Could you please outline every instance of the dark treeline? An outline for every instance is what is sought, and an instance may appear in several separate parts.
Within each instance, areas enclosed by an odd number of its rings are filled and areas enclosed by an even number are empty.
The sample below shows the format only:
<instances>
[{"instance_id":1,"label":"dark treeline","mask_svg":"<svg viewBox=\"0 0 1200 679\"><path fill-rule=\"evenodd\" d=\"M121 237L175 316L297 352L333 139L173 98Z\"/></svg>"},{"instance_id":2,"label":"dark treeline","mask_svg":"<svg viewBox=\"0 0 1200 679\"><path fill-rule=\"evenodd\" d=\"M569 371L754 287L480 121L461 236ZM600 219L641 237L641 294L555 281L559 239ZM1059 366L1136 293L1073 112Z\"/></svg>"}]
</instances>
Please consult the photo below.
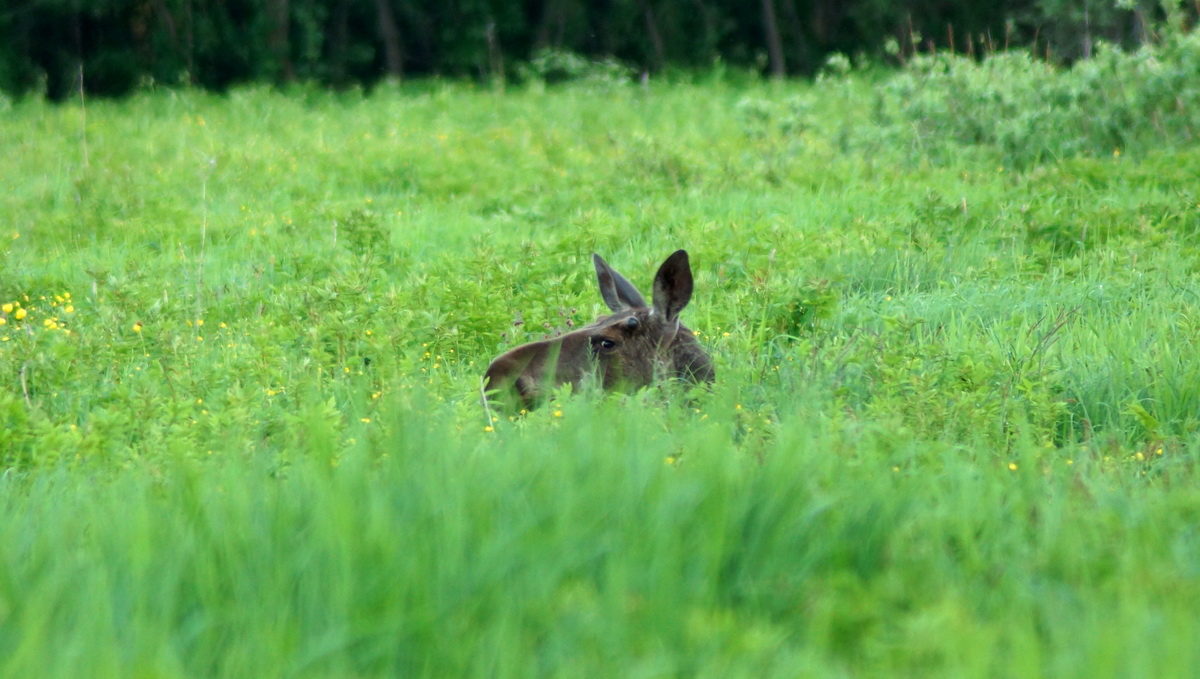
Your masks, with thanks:
<instances>
[{"instance_id":1,"label":"dark treeline","mask_svg":"<svg viewBox=\"0 0 1200 679\"><path fill-rule=\"evenodd\" d=\"M1032 46L1058 60L1086 57L1098 39L1127 44L1145 41L1160 9L1157 0L1082 0L613 0L133 0L0 0L0 89L15 94L34 92L60 100L79 88L81 72L86 89L96 94L121 95L146 82L187 83L218 90L243 82L311 81L334 86L369 85L385 77L408 78L434 75L491 79L511 73L540 49L558 49L590 56L611 56L646 72L709 67L716 59L780 76L812 74L830 52L884 54L891 37L904 53L917 35L919 49L948 49L976 53L1012 45Z\"/></svg>"}]
</instances>

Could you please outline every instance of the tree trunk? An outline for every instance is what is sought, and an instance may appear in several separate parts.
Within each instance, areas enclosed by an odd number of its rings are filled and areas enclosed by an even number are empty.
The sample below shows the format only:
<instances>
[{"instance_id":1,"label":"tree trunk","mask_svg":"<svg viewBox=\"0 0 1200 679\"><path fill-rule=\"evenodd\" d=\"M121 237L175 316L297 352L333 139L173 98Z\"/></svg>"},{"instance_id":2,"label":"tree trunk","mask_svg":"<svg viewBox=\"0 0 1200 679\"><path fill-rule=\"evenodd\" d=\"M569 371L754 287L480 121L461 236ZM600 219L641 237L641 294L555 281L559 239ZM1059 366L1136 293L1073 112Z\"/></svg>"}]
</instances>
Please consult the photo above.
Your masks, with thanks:
<instances>
[{"instance_id":1,"label":"tree trunk","mask_svg":"<svg viewBox=\"0 0 1200 679\"><path fill-rule=\"evenodd\" d=\"M505 85L506 79L505 69L503 55L496 32L495 21L490 19L486 27L486 35L488 50L489 69L490 73L489 76L494 84L502 91Z\"/></svg>"},{"instance_id":2,"label":"tree trunk","mask_svg":"<svg viewBox=\"0 0 1200 679\"><path fill-rule=\"evenodd\" d=\"M289 0L274 0L271 6L273 25L269 38L270 48L275 57L278 73L283 80L288 81L294 80L295 74L290 58L289 31Z\"/></svg>"},{"instance_id":3,"label":"tree trunk","mask_svg":"<svg viewBox=\"0 0 1200 679\"><path fill-rule=\"evenodd\" d=\"M403 53L400 33L389 0L375 0L379 33L384 46L386 72L390 76L396 78L403 78Z\"/></svg>"},{"instance_id":4,"label":"tree trunk","mask_svg":"<svg viewBox=\"0 0 1200 679\"><path fill-rule=\"evenodd\" d=\"M404 55L407 67L411 68L413 63L418 62L423 65L424 70L436 72L442 63L439 59L436 37L438 28L433 18L420 7L421 3L402 1L398 4L398 25L410 27L407 34L409 41L404 45L405 49Z\"/></svg>"},{"instance_id":5,"label":"tree trunk","mask_svg":"<svg viewBox=\"0 0 1200 679\"><path fill-rule=\"evenodd\" d=\"M195 27L194 14L192 0L185 0L185 43L187 76L189 85L197 83L197 76L195 68Z\"/></svg>"},{"instance_id":6,"label":"tree trunk","mask_svg":"<svg viewBox=\"0 0 1200 679\"><path fill-rule=\"evenodd\" d=\"M537 49L551 47L557 48L561 46L566 20L566 10L561 0L547 0L536 33L534 48Z\"/></svg>"},{"instance_id":7,"label":"tree trunk","mask_svg":"<svg viewBox=\"0 0 1200 679\"><path fill-rule=\"evenodd\" d=\"M348 26L349 0L339 0L334 9L332 21L332 37L330 41L330 59L332 78L333 83L337 86L343 86L348 81L347 58L349 38Z\"/></svg>"},{"instance_id":8,"label":"tree trunk","mask_svg":"<svg viewBox=\"0 0 1200 679\"><path fill-rule=\"evenodd\" d=\"M762 0L763 23L768 50L770 69L774 78L783 78L786 74L782 44L775 11L773 0Z\"/></svg>"},{"instance_id":9,"label":"tree trunk","mask_svg":"<svg viewBox=\"0 0 1200 679\"><path fill-rule=\"evenodd\" d=\"M792 46L792 66L793 72L808 73L813 71L812 54L806 47L810 42L809 36L801 19L799 11L794 0L783 0L783 11L788 29L788 33Z\"/></svg>"},{"instance_id":10,"label":"tree trunk","mask_svg":"<svg viewBox=\"0 0 1200 679\"><path fill-rule=\"evenodd\" d=\"M652 66L654 70L659 71L665 66L665 50L663 41L658 28L653 8L649 0L642 0L643 11L647 32L653 52L652 57Z\"/></svg>"},{"instance_id":11,"label":"tree trunk","mask_svg":"<svg viewBox=\"0 0 1200 679\"><path fill-rule=\"evenodd\" d=\"M1082 40L1082 55L1084 60L1090 59L1092 55L1093 45L1093 40L1091 26L1089 9L1085 5L1083 14L1084 24L1084 34Z\"/></svg>"},{"instance_id":12,"label":"tree trunk","mask_svg":"<svg viewBox=\"0 0 1200 679\"><path fill-rule=\"evenodd\" d=\"M701 0L692 0L698 14L701 18L703 26L703 35L699 37L706 53L704 58L709 59L719 57L719 52L717 48L719 40L719 31L717 25L717 21L714 15L716 13Z\"/></svg>"},{"instance_id":13,"label":"tree trunk","mask_svg":"<svg viewBox=\"0 0 1200 679\"><path fill-rule=\"evenodd\" d=\"M165 1L166 0L157 0L155 3L155 8L165 29L173 51L179 59L184 60L186 59L175 19Z\"/></svg>"}]
</instances>

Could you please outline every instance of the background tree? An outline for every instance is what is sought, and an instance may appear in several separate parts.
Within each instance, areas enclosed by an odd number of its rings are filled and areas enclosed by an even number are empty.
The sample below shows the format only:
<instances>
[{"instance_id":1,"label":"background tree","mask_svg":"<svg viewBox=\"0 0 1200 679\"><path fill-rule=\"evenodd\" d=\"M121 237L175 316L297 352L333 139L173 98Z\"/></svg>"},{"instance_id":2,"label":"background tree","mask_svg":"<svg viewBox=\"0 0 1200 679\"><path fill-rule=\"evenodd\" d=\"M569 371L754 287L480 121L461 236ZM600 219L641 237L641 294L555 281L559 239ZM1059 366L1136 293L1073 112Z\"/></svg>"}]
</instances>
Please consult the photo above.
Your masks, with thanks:
<instances>
[{"instance_id":1,"label":"background tree","mask_svg":"<svg viewBox=\"0 0 1200 679\"><path fill-rule=\"evenodd\" d=\"M1194 19L1197 5L1165 0L975 0L727 0L278 0L8 0L0 8L0 88L10 93L38 93L60 100L76 90L81 69L86 88L94 94L120 95L142 82L189 83L220 91L240 82L312 81L335 86L370 85L382 78L441 76L504 79L539 50L551 48L593 57L614 57L644 71L707 68L717 57L733 65L760 69L775 76L812 74L830 52L880 54L889 37L910 49L912 35L921 37L917 48L970 52L1036 43L1040 53L1062 61L1088 57L1099 39L1133 46L1154 38L1152 27L1170 10Z\"/></svg>"}]
</instances>

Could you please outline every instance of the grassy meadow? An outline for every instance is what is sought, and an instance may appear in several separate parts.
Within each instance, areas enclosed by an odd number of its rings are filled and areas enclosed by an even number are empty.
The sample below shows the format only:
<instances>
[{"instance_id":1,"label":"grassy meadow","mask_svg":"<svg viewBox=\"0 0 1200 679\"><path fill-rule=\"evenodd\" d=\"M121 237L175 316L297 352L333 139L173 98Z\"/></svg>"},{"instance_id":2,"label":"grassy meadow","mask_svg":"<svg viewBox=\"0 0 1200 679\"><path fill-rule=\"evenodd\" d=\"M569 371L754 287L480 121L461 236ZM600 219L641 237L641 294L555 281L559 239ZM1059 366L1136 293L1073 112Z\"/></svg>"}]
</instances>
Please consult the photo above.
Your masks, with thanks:
<instances>
[{"instance_id":1,"label":"grassy meadow","mask_svg":"<svg viewBox=\"0 0 1200 679\"><path fill-rule=\"evenodd\" d=\"M1185 141L1133 135L1116 146L1106 136L1045 147L943 139L918 125L883 117L886 76L860 73L814 83L767 84L732 76L621 86L606 83L494 90L440 83L337 93L241 88L223 97L194 91L149 90L125 101L0 102L0 677L1180 677L1200 674L1200 194L1200 150ZM569 394L525 416L487 421L477 397L487 361L510 346L587 323L603 309L589 258L596 251L646 292L657 265L678 247L690 252L697 290L682 317L713 353L718 379L709 391L668 384L630 395Z\"/></svg>"}]
</instances>

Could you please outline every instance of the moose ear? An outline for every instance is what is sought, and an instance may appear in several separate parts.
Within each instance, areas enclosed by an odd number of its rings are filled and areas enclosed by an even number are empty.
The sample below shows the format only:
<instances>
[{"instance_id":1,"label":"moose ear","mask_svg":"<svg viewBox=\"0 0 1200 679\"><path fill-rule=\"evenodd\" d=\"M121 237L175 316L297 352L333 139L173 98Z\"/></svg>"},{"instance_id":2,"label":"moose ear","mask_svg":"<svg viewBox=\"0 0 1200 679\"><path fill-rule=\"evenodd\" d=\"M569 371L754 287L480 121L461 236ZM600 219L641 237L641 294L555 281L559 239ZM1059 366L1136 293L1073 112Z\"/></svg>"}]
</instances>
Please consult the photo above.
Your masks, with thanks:
<instances>
[{"instance_id":1,"label":"moose ear","mask_svg":"<svg viewBox=\"0 0 1200 679\"><path fill-rule=\"evenodd\" d=\"M630 282L614 270L597 254L593 254L593 260L597 274L601 294L608 307L616 313L631 308L647 306L643 297Z\"/></svg>"},{"instance_id":2,"label":"moose ear","mask_svg":"<svg viewBox=\"0 0 1200 679\"><path fill-rule=\"evenodd\" d=\"M655 277L653 289L653 304L655 312L662 314L668 322L676 321L679 314L688 303L693 291L693 279L687 252L683 250L677 250L660 267Z\"/></svg>"}]
</instances>

